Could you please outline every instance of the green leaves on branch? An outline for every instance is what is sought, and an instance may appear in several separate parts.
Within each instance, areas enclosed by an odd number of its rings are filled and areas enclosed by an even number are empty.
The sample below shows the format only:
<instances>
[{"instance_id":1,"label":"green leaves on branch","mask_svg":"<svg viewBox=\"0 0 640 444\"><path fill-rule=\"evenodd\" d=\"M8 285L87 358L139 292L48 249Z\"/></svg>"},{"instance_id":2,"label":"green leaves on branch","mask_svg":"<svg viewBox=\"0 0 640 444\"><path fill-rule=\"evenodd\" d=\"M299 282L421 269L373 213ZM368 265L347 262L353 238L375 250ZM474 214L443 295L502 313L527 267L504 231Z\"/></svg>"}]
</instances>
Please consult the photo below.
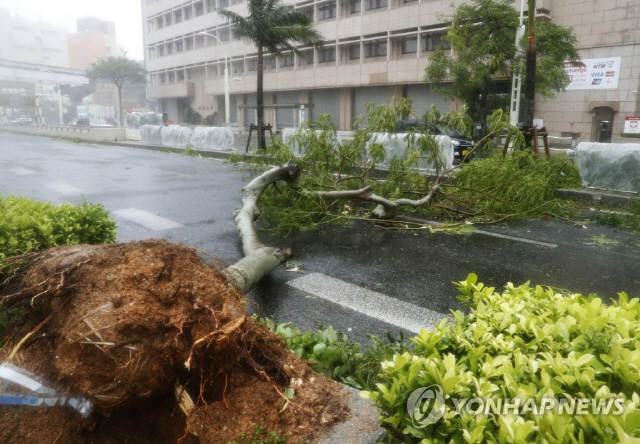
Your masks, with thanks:
<instances>
[{"instance_id":1,"label":"green leaves on branch","mask_svg":"<svg viewBox=\"0 0 640 444\"><path fill-rule=\"evenodd\" d=\"M466 442L513 443L518 442L563 443L602 443L637 442L640 437L640 307L638 299L629 300L625 293L619 293L619 300L608 305L595 295L563 294L548 288L526 284L516 287L510 283L501 294L477 281L477 277L472 274L464 281L457 283L461 299L471 307L470 313L454 312L454 322L440 325L434 332L424 330L414 339L415 351L398 354L382 365L382 381L376 389L363 393L380 407L382 422L410 442L435 443ZM458 412L454 401L460 403L474 398L498 400L513 399L533 399L538 406L543 398L566 399L593 399L596 403L619 398L625 407L623 414L560 414L550 411L540 414L518 411L516 415L473 414L463 409ZM423 427L416 427L407 411L407 399L414 390L435 384L441 386L447 411L441 419Z\"/></svg>"}]
</instances>

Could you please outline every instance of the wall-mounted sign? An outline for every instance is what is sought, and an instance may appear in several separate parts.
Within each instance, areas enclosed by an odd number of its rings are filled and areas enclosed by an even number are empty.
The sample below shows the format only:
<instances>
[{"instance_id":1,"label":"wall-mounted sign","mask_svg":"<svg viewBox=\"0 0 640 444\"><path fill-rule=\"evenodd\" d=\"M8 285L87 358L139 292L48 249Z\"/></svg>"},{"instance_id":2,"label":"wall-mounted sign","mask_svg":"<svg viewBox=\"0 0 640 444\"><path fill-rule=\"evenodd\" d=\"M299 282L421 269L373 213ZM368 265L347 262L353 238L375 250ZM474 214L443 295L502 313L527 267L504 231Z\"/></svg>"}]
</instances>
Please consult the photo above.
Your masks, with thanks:
<instances>
[{"instance_id":1,"label":"wall-mounted sign","mask_svg":"<svg viewBox=\"0 0 640 444\"><path fill-rule=\"evenodd\" d=\"M640 116L632 116L628 117L625 117L624 131L622 132L627 133L636 134L640 134Z\"/></svg>"},{"instance_id":2,"label":"wall-mounted sign","mask_svg":"<svg viewBox=\"0 0 640 444\"><path fill-rule=\"evenodd\" d=\"M586 59L576 62L565 62L565 70L569 76L570 82L565 90L581 90L604 89L617 89L619 78L621 61L621 57L609 57L611 58L591 59Z\"/></svg>"}]
</instances>

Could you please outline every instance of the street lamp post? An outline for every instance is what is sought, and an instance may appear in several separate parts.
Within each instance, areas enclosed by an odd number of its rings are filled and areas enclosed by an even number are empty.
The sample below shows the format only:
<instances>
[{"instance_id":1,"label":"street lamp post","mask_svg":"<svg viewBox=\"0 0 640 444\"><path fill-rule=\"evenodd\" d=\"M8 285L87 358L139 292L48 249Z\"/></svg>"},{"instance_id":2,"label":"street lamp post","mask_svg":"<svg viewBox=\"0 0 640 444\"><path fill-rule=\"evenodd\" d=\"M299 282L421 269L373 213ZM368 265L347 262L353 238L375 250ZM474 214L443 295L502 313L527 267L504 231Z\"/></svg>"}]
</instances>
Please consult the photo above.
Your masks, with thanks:
<instances>
[{"instance_id":1,"label":"street lamp post","mask_svg":"<svg viewBox=\"0 0 640 444\"><path fill-rule=\"evenodd\" d=\"M522 74L514 74L512 80L511 100L510 109L510 124L515 126L519 120L521 86ZM520 15L520 25L516 31L515 44L516 52L519 51L519 44L520 40L524 34L525 29L524 26L524 6L525 0L521 0Z\"/></svg>"},{"instance_id":2,"label":"street lamp post","mask_svg":"<svg viewBox=\"0 0 640 444\"><path fill-rule=\"evenodd\" d=\"M229 82L229 70L228 61L229 63L227 52L222 42L216 35L210 34L204 31L202 31L197 34L215 38L223 47L223 51L225 60L224 77L224 83L225 105L225 122L227 127L231 126L230 125L230 113ZM205 68L207 62L205 59ZM205 49L206 47L206 41L205 43Z\"/></svg>"}]
</instances>

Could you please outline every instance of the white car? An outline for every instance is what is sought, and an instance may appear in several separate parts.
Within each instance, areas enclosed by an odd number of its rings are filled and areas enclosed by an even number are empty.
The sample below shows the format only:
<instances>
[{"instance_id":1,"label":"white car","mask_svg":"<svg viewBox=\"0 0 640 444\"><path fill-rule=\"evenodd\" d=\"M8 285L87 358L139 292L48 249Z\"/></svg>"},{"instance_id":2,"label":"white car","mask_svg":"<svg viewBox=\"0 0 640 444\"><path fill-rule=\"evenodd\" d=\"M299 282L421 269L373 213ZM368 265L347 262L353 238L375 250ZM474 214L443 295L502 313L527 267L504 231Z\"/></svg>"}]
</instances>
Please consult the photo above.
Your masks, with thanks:
<instances>
[{"instance_id":1,"label":"white car","mask_svg":"<svg viewBox=\"0 0 640 444\"><path fill-rule=\"evenodd\" d=\"M23 118L25 117L11 121L10 123L14 124L25 125L31 125L33 122L34 121L30 118Z\"/></svg>"}]
</instances>

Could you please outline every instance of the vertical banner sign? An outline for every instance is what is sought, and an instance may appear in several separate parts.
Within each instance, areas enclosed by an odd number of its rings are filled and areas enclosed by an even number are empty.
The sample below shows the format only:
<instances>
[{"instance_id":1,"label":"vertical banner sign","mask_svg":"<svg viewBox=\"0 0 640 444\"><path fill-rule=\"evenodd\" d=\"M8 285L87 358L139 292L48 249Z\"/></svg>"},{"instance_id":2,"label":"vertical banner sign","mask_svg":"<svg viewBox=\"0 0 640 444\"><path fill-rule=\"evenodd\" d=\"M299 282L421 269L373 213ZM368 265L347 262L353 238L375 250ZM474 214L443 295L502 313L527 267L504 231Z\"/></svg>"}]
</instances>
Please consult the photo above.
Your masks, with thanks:
<instances>
[{"instance_id":1,"label":"vertical banner sign","mask_svg":"<svg viewBox=\"0 0 640 444\"><path fill-rule=\"evenodd\" d=\"M617 89L619 80L621 60L621 57L609 57L611 58L591 59L585 59L578 62L565 62L565 70L569 76L570 82L565 90L587 90L610 89Z\"/></svg>"},{"instance_id":2,"label":"vertical banner sign","mask_svg":"<svg viewBox=\"0 0 640 444\"><path fill-rule=\"evenodd\" d=\"M624 130L623 132L629 134L640 134L640 116L631 116L629 117L625 117Z\"/></svg>"}]
</instances>

